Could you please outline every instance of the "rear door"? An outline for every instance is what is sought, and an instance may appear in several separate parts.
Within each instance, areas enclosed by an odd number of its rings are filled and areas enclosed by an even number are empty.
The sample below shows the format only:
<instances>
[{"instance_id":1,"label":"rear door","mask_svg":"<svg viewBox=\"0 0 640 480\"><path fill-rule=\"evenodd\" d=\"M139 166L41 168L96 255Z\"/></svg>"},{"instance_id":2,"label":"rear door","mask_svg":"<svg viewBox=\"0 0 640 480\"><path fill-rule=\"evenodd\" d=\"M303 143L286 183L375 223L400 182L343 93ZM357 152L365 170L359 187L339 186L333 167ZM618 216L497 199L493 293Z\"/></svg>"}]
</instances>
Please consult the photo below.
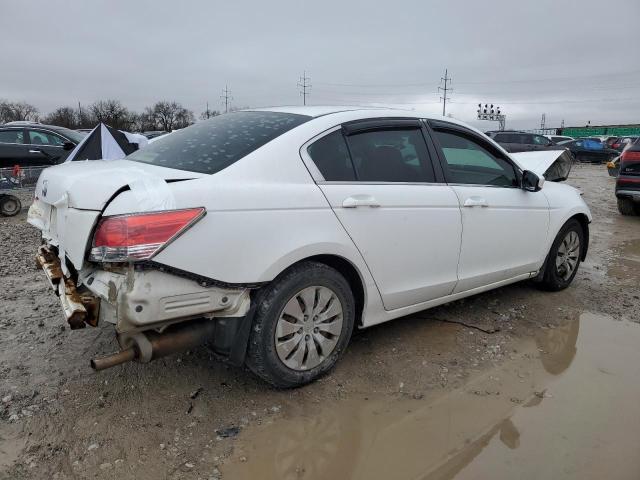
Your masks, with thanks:
<instances>
[{"instance_id":1,"label":"rear door","mask_svg":"<svg viewBox=\"0 0 640 480\"><path fill-rule=\"evenodd\" d=\"M457 281L457 268L462 229L459 205L453 189L445 184L439 165L435 171L432 161L436 153L425 141L423 124L419 120L399 119L376 119L359 122L354 122L334 129L309 142L302 148L301 153L318 184L342 224L363 256L380 292L385 308L391 310L446 296L452 292Z\"/></svg>"},{"instance_id":2,"label":"rear door","mask_svg":"<svg viewBox=\"0 0 640 480\"><path fill-rule=\"evenodd\" d=\"M432 133L439 152L446 178L458 196L462 213L463 233L458 274L459 280L454 293L466 291L536 271L546 255L544 251L549 223L549 204L543 192L528 192L520 188L520 172L512 161L482 136L466 128L446 122L431 121Z\"/></svg>"},{"instance_id":3,"label":"rear door","mask_svg":"<svg viewBox=\"0 0 640 480\"><path fill-rule=\"evenodd\" d=\"M29 146L30 160L30 165L48 165L60 163L66 156L67 152L63 147L65 140L63 137L51 132L39 129L31 129L27 129Z\"/></svg>"},{"instance_id":4,"label":"rear door","mask_svg":"<svg viewBox=\"0 0 640 480\"><path fill-rule=\"evenodd\" d=\"M0 131L0 168L5 168L12 167L17 164L24 165L29 159L28 148L25 144L26 135L24 129L20 128L2 128Z\"/></svg>"}]
</instances>

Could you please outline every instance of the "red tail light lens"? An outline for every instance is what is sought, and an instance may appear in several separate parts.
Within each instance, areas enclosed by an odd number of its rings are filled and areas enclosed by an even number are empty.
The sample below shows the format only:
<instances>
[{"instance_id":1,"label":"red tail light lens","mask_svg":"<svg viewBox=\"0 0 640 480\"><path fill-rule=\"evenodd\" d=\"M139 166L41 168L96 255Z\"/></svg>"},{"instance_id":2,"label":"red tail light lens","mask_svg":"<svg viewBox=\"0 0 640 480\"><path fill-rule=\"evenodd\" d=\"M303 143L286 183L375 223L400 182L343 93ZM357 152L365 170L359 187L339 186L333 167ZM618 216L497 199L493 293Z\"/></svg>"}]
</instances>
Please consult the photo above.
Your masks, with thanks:
<instances>
[{"instance_id":1,"label":"red tail light lens","mask_svg":"<svg viewBox=\"0 0 640 480\"><path fill-rule=\"evenodd\" d=\"M98 225L94 238L89 260L101 262L125 262L149 259L202 217L206 213L204 208L188 209L113 216L103 218Z\"/></svg>"},{"instance_id":2,"label":"red tail light lens","mask_svg":"<svg viewBox=\"0 0 640 480\"><path fill-rule=\"evenodd\" d=\"M626 151L622 153L621 157L621 161L624 162L633 162L640 161L640 151Z\"/></svg>"}]
</instances>

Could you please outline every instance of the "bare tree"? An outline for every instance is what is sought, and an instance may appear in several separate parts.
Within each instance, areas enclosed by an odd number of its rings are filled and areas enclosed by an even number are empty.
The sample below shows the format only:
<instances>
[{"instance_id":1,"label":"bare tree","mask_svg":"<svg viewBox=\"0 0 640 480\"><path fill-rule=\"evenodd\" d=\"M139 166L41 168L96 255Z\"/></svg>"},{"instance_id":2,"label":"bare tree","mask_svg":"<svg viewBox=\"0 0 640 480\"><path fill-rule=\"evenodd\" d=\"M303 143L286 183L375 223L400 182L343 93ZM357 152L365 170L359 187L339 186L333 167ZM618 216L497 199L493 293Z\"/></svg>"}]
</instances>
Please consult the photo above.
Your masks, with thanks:
<instances>
[{"instance_id":1,"label":"bare tree","mask_svg":"<svg viewBox=\"0 0 640 480\"><path fill-rule=\"evenodd\" d=\"M0 101L0 122L3 123L14 121L38 121L39 110L34 106L25 102L14 102Z\"/></svg>"},{"instance_id":2,"label":"bare tree","mask_svg":"<svg viewBox=\"0 0 640 480\"><path fill-rule=\"evenodd\" d=\"M174 101L162 101L156 103L153 107L153 112L156 123L162 130L169 131L178 128L183 128L195 122L195 118L193 112L185 108L180 104Z\"/></svg>"},{"instance_id":3,"label":"bare tree","mask_svg":"<svg viewBox=\"0 0 640 480\"><path fill-rule=\"evenodd\" d=\"M204 120L220 115L220 111L207 109L201 113L200 118L202 120Z\"/></svg>"},{"instance_id":4,"label":"bare tree","mask_svg":"<svg viewBox=\"0 0 640 480\"><path fill-rule=\"evenodd\" d=\"M55 125L72 129L79 128L79 116L77 111L72 107L65 106L67 107L60 107L45 116L43 120L45 124Z\"/></svg>"},{"instance_id":5,"label":"bare tree","mask_svg":"<svg viewBox=\"0 0 640 480\"><path fill-rule=\"evenodd\" d=\"M111 99L107 100L101 100L94 103L90 106L90 110L97 122L102 122L116 129L126 129L131 121L131 115L127 108L122 105L118 100Z\"/></svg>"}]
</instances>

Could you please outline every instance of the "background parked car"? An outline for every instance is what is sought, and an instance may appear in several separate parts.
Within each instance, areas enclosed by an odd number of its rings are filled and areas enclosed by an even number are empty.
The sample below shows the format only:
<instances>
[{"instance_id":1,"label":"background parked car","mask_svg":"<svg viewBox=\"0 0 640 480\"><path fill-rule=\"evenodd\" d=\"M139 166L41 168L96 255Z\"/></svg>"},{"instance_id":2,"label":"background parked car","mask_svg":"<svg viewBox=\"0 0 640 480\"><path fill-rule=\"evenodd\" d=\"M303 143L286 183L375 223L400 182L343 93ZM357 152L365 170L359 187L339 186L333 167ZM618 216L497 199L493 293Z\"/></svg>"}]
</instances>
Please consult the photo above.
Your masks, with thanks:
<instances>
[{"instance_id":1,"label":"background parked car","mask_svg":"<svg viewBox=\"0 0 640 480\"><path fill-rule=\"evenodd\" d=\"M632 144L637 141L640 137L636 136L625 136L621 137L617 137L616 141L611 145L611 148L620 151L624 150L627 145Z\"/></svg>"},{"instance_id":2,"label":"background parked car","mask_svg":"<svg viewBox=\"0 0 640 480\"><path fill-rule=\"evenodd\" d=\"M549 139L556 144L562 142L574 140L574 138L569 136L553 135L546 135L545 137Z\"/></svg>"},{"instance_id":3,"label":"background parked car","mask_svg":"<svg viewBox=\"0 0 640 480\"><path fill-rule=\"evenodd\" d=\"M560 146L567 148L571 151L576 161L585 162L598 163L607 162L619 155L618 151L607 147L602 143L590 138L585 138L561 143Z\"/></svg>"},{"instance_id":4,"label":"background parked car","mask_svg":"<svg viewBox=\"0 0 640 480\"><path fill-rule=\"evenodd\" d=\"M640 215L640 140L637 140L632 144L620 155L619 164L619 170L616 182L615 192L617 199L618 209L622 215Z\"/></svg>"},{"instance_id":5,"label":"background parked car","mask_svg":"<svg viewBox=\"0 0 640 480\"><path fill-rule=\"evenodd\" d=\"M565 148L557 145L546 136L516 131L502 131L500 132L487 132L487 134L509 152L517 152L541 150L562 150Z\"/></svg>"},{"instance_id":6,"label":"background parked car","mask_svg":"<svg viewBox=\"0 0 640 480\"><path fill-rule=\"evenodd\" d=\"M87 134L61 127L39 124L31 122L10 122L12 123L0 126L0 168L12 167L17 164L23 167L36 166L46 166L63 162L71 151L82 139Z\"/></svg>"},{"instance_id":7,"label":"background parked car","mask_svg":"<svg viewBox=\"0 0 640 480\"><path fill-rule=\"evenodd\" d=\"M166 131L146 131L142 133L147 139L150 139L162 136L168 133L170 133Z\"/></svg>"}]
</instances>

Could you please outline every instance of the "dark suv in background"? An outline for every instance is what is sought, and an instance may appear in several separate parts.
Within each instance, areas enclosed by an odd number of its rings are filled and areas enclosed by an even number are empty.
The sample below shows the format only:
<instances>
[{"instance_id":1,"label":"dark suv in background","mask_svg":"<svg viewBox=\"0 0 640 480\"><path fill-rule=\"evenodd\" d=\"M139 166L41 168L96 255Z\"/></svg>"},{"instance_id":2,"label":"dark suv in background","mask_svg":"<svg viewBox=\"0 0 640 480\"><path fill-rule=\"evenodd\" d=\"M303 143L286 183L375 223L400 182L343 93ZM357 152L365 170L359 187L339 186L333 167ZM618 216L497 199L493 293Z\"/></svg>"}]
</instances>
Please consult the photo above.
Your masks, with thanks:
<instances>
[{"instance_id":1,"label":"dark suv in background","mask_svg":"<svg viewBox=\"0 0 640 480\"><path fill-rule=\"evenodd\" d=\"M556 144L546 137L542 135L516 131L491 131L486 134L502 146L507 152L520 152L542 150L565 150L565 147Z\"/></svg>"},{"instance_id":2,"label":"dark suv in background","mask_svg":"<svg viewBox=\"0 0 640 480\"><path fill-rule=\"evenodd\" d=\"M0 168L12 167L18 164L22 167L39 166L48 166L63 162L71 151L82 139L87 134L61 127L46 125L30 122L12 122L0 126Z\"/></svg>"}]
</instances>

